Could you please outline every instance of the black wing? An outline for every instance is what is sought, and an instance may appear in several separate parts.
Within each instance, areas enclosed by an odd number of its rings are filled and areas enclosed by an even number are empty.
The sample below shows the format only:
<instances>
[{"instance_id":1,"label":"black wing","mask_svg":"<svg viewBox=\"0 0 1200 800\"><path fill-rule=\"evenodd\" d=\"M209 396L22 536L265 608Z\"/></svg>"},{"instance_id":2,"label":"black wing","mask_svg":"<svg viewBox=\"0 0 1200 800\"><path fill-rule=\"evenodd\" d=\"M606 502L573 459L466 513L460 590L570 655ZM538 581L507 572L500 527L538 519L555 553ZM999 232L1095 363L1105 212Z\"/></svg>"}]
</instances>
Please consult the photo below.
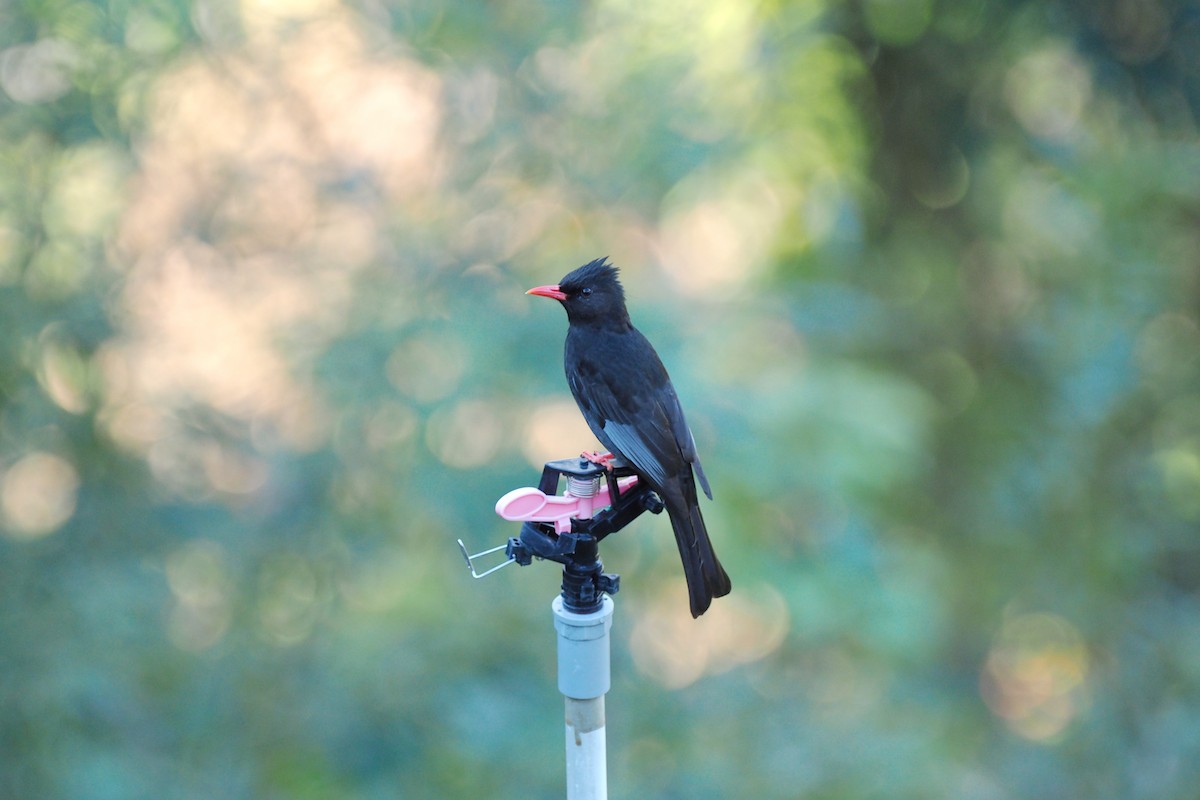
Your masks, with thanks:
<instances>
[{"instance_id":1,"label":"black wing","mask_svg":"<svg viewBox=\"0 0 1200 800\"><path fill-rule=\"evenodd\" d=\"M665 486L670 478L677 477L686 464L691 464L702 488L711 500L712 495L697 454L695 444L674 389L656 355L651 361L655 369L649 375L625 368L635 361L623 359L614 354L614 369L598 370L584 364L568 371L568 384L590 427L604 445L624 458L656 485Z\"/></svg>"}]
</instances>

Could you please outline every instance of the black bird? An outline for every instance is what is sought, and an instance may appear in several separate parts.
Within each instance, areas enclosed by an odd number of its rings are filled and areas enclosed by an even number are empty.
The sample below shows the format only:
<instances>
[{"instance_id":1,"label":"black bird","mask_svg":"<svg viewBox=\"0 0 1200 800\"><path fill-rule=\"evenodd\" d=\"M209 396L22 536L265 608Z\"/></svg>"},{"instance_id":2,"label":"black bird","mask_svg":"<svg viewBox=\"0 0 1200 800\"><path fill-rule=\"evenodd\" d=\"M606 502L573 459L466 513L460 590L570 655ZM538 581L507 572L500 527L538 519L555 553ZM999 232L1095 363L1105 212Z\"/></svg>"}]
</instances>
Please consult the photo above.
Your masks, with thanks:
<instances>
[{"instance_id":1,"label":"black bird","mask_svg":"<svg viewBox=\"0 0 1200 800\"><path fill-rule=\"evenodd\" d=\"M696 478L711 501L712 494L697 455L694 440L667 372L651 344L631 323L616 269L602 257L572 271L556 285L535 287L526 293L557 299L567 311L569 325L564 354L565 370L570 389L591 430L610 452L628 463L662 498L671 521L685 572L693 618L705 613L714 598L730 593L731 581L715 555L698 504Z\"/></svg>"}]
</instances>

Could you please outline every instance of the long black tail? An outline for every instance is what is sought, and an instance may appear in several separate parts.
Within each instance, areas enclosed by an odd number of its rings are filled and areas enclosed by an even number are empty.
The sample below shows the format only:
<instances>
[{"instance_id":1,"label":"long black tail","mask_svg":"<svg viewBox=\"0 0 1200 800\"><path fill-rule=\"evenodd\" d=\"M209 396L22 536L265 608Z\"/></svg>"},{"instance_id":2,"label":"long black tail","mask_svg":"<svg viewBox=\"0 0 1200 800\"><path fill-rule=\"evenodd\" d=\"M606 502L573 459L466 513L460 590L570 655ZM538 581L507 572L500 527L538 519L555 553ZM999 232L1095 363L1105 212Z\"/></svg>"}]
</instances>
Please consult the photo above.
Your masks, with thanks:
<instances>
[{"instance_id":1,"label":"long black tail","mask_svg":"<svg viewBox=\"0 0 1200 800\"><path fill-rule=\"evenodd\" d=\"M699 617L708 609L713 598L727 595L731 590L731 580L714 553L699 507L694 483L686 479L672 482L673 486L663 488L662 495L673 529L684 569L689 595L691 613L694 618Z\"/></svg>"}]
</instances>

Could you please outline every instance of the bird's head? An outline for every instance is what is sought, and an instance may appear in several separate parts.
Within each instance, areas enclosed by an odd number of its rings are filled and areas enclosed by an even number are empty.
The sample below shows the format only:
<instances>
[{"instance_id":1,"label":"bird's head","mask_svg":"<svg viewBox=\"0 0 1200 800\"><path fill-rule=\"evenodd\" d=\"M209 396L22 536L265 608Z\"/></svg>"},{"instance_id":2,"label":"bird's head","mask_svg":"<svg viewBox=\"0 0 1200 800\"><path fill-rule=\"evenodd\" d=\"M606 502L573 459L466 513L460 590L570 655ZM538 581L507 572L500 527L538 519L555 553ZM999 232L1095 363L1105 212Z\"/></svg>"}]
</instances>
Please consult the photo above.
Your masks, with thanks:
<instances>
[{"instance_id":1,"label":"bird's head","mask_svg":"<svg viewBox=\"0 0 1200 800\"><path fill-rule=\"evenodd\" d=\"M623 324L628 324L628 315L625 307L624 292L618 278L617 269L607 262L607 258L600 258L583 265L565 276L557 285L541 286L528 290L527 294L548 297L560 301L566 310L570 321L582 323L593 322Z\"/></svg>"}]
</instances>

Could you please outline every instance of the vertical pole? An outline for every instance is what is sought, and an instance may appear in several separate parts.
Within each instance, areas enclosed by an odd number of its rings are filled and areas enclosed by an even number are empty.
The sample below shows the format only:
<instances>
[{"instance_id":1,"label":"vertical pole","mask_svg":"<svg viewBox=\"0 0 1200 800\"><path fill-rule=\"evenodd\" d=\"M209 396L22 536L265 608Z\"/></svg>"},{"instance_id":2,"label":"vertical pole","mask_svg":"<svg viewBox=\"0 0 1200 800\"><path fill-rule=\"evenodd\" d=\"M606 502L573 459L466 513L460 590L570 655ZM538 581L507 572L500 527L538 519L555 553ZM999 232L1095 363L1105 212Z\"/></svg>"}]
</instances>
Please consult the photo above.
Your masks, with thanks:
<instances>
[{"instance_id":1,"label":"vertical pole","mask_svg":"<svg viewBox=\"0 0 1200 800\"><path fill-rule=\"evenodd\" d=\"M567 610L560 595L551 603L558 637L558 682L565 704L566 763L568 800L607 800L606 750L604 696L610 688L610 628L615 605L610 597L603 595L600 609L590 613L577 613Z\"/></svg>"}]
</instances>

